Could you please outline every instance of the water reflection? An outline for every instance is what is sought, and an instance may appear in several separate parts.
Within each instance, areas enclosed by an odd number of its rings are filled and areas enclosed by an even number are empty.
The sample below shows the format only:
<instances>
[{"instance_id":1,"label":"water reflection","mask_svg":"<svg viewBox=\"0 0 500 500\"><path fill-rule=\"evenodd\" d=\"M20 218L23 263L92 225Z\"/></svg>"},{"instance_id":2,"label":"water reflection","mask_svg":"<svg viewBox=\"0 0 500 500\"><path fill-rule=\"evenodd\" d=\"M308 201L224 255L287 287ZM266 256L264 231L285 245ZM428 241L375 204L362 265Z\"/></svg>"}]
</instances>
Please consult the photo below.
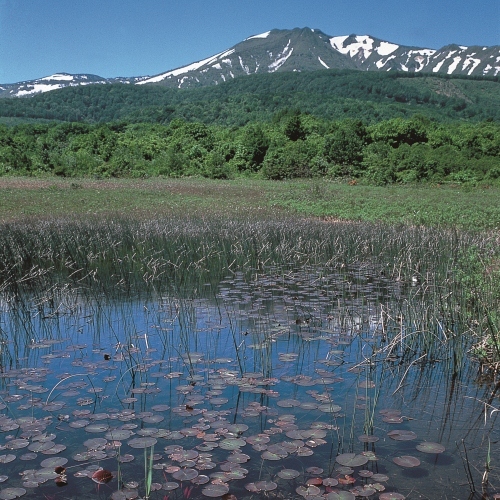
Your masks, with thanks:
<instances>
[{"instance_id":1,"label":"water reflection","mask_svg":"<svg viewBox=\"0 0 500 500\"><path fill-rule=\"evenodd\" d=\"M380 498L446 498L481 497L481 483L490 449L489 492L498 482L495 400L487 387L475 383L476 373L464 354L467 348L453 312L434 305L439 286L429 279L417 285L387 279L381 271L365 265L333 271L320 267L282 269L274 267L245 274L236 272L219 283L181 294L169 291L144 300L113 300L105 296L91 298L72 289L57 290L57 300L41 301L37 296L18 304L4 297L1 316L1 436L2 488L0 498L59 496L62 487L66 498L200 498L233 495L237 498L353 498L347 494ZM66 484L61 486L61 474L43 464L49 455L65 459ZM101 467L113 475L113 480L97 483L91 479Z\"/></svg>"}]
</instances>

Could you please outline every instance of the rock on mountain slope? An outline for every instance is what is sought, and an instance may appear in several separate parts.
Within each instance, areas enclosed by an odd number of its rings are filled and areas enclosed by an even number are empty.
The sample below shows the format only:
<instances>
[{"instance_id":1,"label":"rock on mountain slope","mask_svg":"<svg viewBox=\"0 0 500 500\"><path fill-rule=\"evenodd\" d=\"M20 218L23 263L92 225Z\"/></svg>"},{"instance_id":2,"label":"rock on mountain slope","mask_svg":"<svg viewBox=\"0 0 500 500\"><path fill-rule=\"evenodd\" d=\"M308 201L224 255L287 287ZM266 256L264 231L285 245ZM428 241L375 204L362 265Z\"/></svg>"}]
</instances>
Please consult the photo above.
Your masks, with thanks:
<instances>
[{"instance_id":1,"label":"rock on mountain slope","mask_svg":"<svg viewBox=\"0 0 500 500\"><path fill-rule=\"evenodd\" d=\"M449 45L438 50L433 49L403 46L365 35L336 36L332 37L318 30L307 28L298 28L291 30L274 30L247 38L230 49L197 62L151 77L122 78L106 79L93 75L70 75L63 73L28 82L9 85L0 85L0 97L25 96L66 86L105 83L159 84L181 88L218 84L242 76L257 73L272 73L278 71L306 71L332 68L339 69L354 69L366 71L393 71L443 73L452 75L497 76L500 72L500 46L486 47Z\"/></svg>"}]
</instances>

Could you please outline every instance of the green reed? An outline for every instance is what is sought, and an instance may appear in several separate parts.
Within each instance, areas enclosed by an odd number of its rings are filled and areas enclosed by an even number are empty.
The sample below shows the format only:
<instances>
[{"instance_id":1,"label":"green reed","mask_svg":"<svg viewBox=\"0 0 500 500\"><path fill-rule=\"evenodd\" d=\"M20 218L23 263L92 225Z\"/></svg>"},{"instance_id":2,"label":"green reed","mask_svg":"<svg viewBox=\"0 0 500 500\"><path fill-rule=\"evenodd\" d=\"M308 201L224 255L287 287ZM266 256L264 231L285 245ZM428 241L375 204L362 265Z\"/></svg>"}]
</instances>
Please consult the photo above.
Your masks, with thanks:
<instances>
[{"instance_id":1,"label":"green reed","mask_svg":"<svg viewBox=\"0 0 500 500\"><path fill-rule=\"evenodd\" d=\"M470 308L470 293L460 272L467 272L462 256L473 246L480 255L495 242L495 234L458 231L450 229L359 223L331 223L313 219L282 217L261 217L208 215L200 216L174 214L170 217L147 220L117 215L105 220L98 218L51 218L4 224L0 232L0 290L3 308L18 325L16 332L28 342L37 330L33 324L35 312L40 317L77 311L85 306L98 313L108 304L124 304L123 300L152 299L167 294L183 299L210 296L222 280L239 272L247 283L257 283L271 271L287 288L291 269L321 268L323 273L336 272L341 280L339 289L322 289L320 276L310 285L320 293L332 294L332 309L346 325L353 321L353 311L342 303L351 295L350 284L361 278L360 269L401 287L401 295L396 293L384 314L387 346L381 352L411 361L423 356L424 362L447 361L452 372L459 371L470 340L462 337L467 329L469 336L481 334L475 324L484 324L484 310L496 310L495 296L486 293L481 296L481 308ZM314 321L313 307L303 302L295 316ZM182 337L191 337L189 322L180 317ZM270 347L261 351L260 365L266 367L271 354ZM132 322L124 327L128 338L133 338L137 333ZM269 336L264 330L255 341L268 345ZM112 322L104 316L103 324L112 329ZM129 367L140 362L132 357ZM186 343L180 348L189 353ZM472 326L468 329L462 327L466 322Z\"/></svg>"}]
</instances>

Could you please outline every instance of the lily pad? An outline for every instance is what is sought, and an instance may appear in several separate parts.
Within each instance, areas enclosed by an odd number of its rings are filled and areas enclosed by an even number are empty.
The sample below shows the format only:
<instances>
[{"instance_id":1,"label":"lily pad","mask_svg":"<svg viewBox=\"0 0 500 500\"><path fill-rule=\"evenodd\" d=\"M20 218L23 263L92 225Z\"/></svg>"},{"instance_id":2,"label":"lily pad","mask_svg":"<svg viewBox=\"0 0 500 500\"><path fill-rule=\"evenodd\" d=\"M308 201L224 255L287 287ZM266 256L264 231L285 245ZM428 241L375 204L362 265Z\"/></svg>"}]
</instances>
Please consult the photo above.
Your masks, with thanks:
<instances>
[{"instance_id":1,"label":"lily pad","mask_svg":"<svg viewBox=\"0 0 500 500\"><path fill-rule=\"evenodd\" d=\"M400 466L407 468L409 468L416 467L420 465L420 461L418 458L411 456L402 456L398 457L394 457L393 462Z\"/></svg>"},{"instance_id":2,"label":"lily pad","mask_svg":"<svg viewBox=\"0 0 500 500\"><path fill-rule=\"evenodd\" d=\"M412 440L417 438L417 434L411 431L407 430L392 430L387 434L391 439L399 441L407 441Z\"/></svg>"},{"instance_id":3,"label":"lily pad","mask_svg":"<svg viewBox=\"0 0 500 500\"><path fill-rule=\"evenodd\" d=\"M441 453L445 451L445 447L442 445L438 443L432 442L423 442L416 446L417 450L418 450L424 453L433 454L437 454Z\"/></svg>"},{"instance_id":4,"label":"lily pad","mask_svg":"<svg viewBox=\"0 0 500 500\"><path fill-rule=\"evenodd\" d=\"M202 494L206 496L214 498L221 497L229 492L229 487L225 484L211 484L202 489Z\"/></svg>"},{"instance_id":5,"label":"lily pad","mask_svg":"<svg viewBox=\"0 0 500 500\"><path fill-rule=\"evenodd\" d=\"M293 479L299 476L300 472L296 470L292 469L283 469L277 473L278 476L283 479Z\"/></svg>"},{"instance_id":6,"label":"lily pad","mask_svg":"<svg viewBox=\"0 0 500 500\"><path fill-rule=\"evenodd\" d=\"M355 467L365 465L368 461L368 457L361 455L357 455L354 453L344 453L336 457L336 462L344 466L351 467Z\"/></svg>"},{"instance_id":7,"label":"lily pad","mask_svg":"<svg viewBox=\"0 0 500 500\"><path fill-rule=\"evenodd\" d=\"M26 494L26 490L23 488L6 488L0 492L0 499L3 500L10 500L21 497L22 496Z\"/></svg>"}]
</instances>

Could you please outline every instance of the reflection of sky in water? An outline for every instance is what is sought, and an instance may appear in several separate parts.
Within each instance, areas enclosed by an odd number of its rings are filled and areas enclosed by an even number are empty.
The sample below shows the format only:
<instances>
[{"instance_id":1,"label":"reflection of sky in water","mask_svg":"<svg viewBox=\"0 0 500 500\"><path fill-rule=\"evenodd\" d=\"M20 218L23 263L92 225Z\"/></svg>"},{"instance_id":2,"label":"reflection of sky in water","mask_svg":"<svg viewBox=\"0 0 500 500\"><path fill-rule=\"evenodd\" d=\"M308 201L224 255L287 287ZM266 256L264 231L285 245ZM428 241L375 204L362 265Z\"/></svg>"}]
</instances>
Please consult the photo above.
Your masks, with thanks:
<instances>
[{"instance_id":1,"label":"reflection of sky in water","mask_svg":"<svg viewBox=\"0 0 500 500\"><path fill-rule=\"evenodd\" d=\"M208 285L200 298L189 300L168 296L134 302L87 301L77 296L62 295L59 305L33 304L29 311L3 307L1 327L9 342L2 345L2 389L1 444L6 447L0 456L13 455L17 458L2 465L2 474L9 475L2 488L22 487L22 471L40 468L40 463L62 446L56 457L67 457L71 478L64 490L66 497L110 495L117 487L116 481L98 486L87 477L73 478L74 471L94 472L97 465L116 471L119 465L114 455L122 455L120 467L126 482L139 481L139 493L144 491L144 450L131 446L130 440L149 436L155 440L153 481L173 488L176 480L165 468L179 465L188 471L201 464L198 475L218 473L235 451L239 440L260 434L269 436L269 443L238 443L251 460L240 465L248 472L234 471L229 490L241 499L251 495L245 484L275 480L281 492L300 486L315 474L306 472L307 467L322 467L321 477L355 476L357 482L343 489L376 482L358 475L360 469L390 476L384 487L417 498L467 498L469 488L461 454L469 453L475 482L478 487L486 454L487 437L491 432L493 457L499 433L494 428L496 413L484 419L480 402L488 396L473 382L473 369L465 364L455 378L451 376L450 347L438 345L432 358L424 356L411 321L408 296L419 291L387 280L370 270L349 269L342 275L328 275L324 270L308 268L285 273L274 270L249 280L238 274L223 281L214 297ZM379 460L370 460L352 473L335 462L338 454L374 451ZM151 498L182 498L188 484L190 498L201 498L204 485L184 480L176 490L152 492ZM49 480L36 488L26 487L31 498L55 494L54 478L47 472ZM443 454L425 454L414 448L422 441L440 442L447 448ZM169 457L178 446L208 455L178 462ZM402 441L389 438L386 433L397 428L417 433L416 440ZM420 465L413 468L398 467L392 459L403 456L418 457ZM91 438L104 438L109 442L95 451L83 444ZM282 469L298 470L301 475L290 481L276 475ZM363 443L357 438L368 431L380 439L376 443ZM249 425L248 430L231 432L225 428L238 423ZM119 449L108 444L114 440L123 443ZM23 448L13 446L18 438Z\"/></svg>"}]
</instances>

